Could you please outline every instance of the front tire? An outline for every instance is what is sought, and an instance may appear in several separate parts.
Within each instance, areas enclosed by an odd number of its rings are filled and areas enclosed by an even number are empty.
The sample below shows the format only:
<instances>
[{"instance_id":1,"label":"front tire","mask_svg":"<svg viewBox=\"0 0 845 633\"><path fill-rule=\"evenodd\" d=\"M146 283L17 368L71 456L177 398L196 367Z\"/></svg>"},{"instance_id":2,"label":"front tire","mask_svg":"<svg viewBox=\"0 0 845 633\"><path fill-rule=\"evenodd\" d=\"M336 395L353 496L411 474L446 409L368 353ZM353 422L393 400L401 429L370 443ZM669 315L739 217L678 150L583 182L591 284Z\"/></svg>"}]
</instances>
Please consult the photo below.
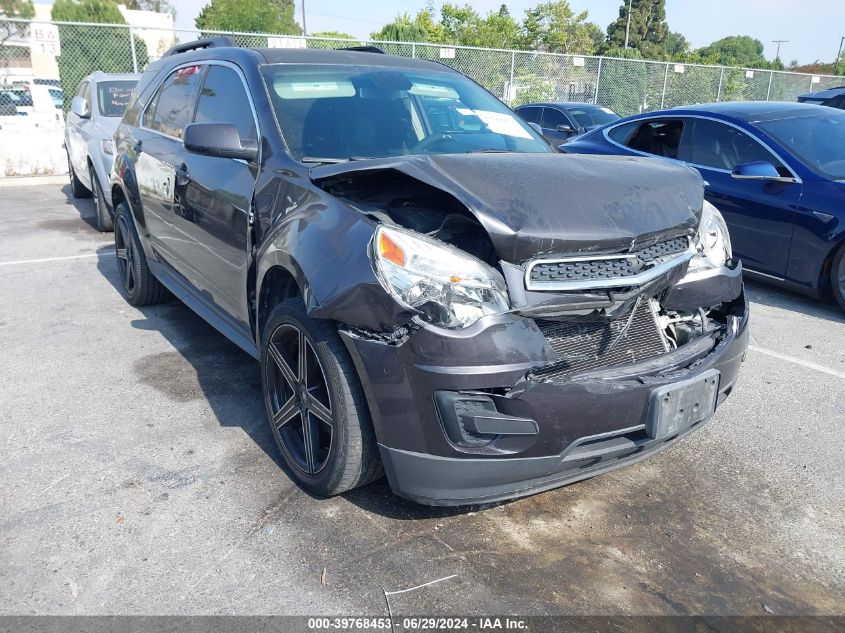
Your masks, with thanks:
<instances>
[{"instance_id":1,"label":"front tire","mask_svg":"<svg viewBox=\"0 0 845 633\"><path fill-rule=\"evenodd\" d=\"M834 258L831 268L831 286L834 297L839 305L841 309L845 310L845 243L839 249Z\"/></svg>"},{"instance_id":2,"label":"front tire","mask_svg":"<svg viewBox=\"0 0 845 633\"><path fill-rule=\"evenodd\" d=\"M272 433L293 478L306 491L319 496L336 495L373 481L382 474L375 436L356 371L333 322L308 317L301 299L295 298L282 302L272 311L262 336L261 365L265 405Z\"/></svg>"},{"instance_id":3,"label":"front tire","mask_svg":"<svg viewBox=\"0 0 845 633\"><path fill-rule=\"evenodd\" d=\"M124 296L131 305L138 307L163 302L167 297L167 291L150 271L129 210L125 202L121 202L116 208L115 223L115 249L119 274L122 283Z\"/></svg>"},{"instance_id":4,"label":"front tire","mask_svg":"<svg viewBox=\"0 0 845 633\"><path fill-rule=\"evenodd\" d=\"M96 213L96 227L99 232L110 232L114 230L113 221L108 208L99 180L93 167L89 167L90 180L93 186L91 190L94 201Z\"/></svg>"}]
</instances>

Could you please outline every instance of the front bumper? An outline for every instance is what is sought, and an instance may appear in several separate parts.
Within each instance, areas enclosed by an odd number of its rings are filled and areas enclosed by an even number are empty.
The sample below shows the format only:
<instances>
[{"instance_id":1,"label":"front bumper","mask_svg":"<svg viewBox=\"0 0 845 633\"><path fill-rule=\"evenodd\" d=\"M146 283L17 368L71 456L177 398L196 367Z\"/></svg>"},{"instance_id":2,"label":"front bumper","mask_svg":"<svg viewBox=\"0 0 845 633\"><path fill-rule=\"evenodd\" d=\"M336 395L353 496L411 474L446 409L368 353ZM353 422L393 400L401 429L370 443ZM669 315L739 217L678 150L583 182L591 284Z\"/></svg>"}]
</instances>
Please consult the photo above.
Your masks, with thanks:
<instances>
[{"instance_id":1,"label":"front bumper","mask_svg":"<svg viewBox=\"0 0 845 633\"><path fill-rule=\"evenodd\" d=\"M715 369L720 373L718 404L726 398L735 384L748 343L748 306L743 294L736 301L725 331L709 345L690 345L642 363L597 371L559 383L530 378L531 370L554 360L545 340L532 320L512 315L488 316L460 333L422 328L399 343L373 339L359 333L341 333L354 361L366 393L388 480L394 493L427 505L464 505L518 497L564 485L641 460L699 428L706 420L681 428L671 436L655 439L646 434L646 423L651 395L656 388L689 380ZM434 395L441 391L482 393L494 401L496 410L505 415L536 421L536 434L519 437L505 437L489 446L476 447L456 444L448 433Z\"/></svg>"}]
</instances>

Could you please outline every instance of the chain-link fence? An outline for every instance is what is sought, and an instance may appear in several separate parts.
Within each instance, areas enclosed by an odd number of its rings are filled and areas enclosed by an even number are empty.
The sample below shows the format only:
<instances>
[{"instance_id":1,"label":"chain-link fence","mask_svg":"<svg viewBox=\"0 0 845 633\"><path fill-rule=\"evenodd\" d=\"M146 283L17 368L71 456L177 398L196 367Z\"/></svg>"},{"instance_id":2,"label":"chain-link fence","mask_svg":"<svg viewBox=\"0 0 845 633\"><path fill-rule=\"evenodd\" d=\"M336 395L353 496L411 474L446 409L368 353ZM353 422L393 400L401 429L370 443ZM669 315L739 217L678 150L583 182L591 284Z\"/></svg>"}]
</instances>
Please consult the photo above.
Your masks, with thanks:
<instances>
[{"instance_id":1,"label":"chain-link fence","mask_svg":"<svg viewBox=\"0 0 845 633\"><path fill-rule=\"evenodd\" d=\"M337 48L353 45L373 44L392 54L436 61L457 69L474 79L511 106L538 100L586 101L602 104L623 115L689 104L739 100L779 100L794 101L799 94L845 84L845 78L775 71L602 57L399 42L356 41L250 33L208 32L202 36L229 35L242 47ZM93 71L120 72L142 71L149 61L158 58L172 45L198 38L198 32L84 23L46 23L1 19L0 24L0 85L12 86L18 83L55 83L63 89L66 109L81 77Z\"/></svg>"}]
</instances>

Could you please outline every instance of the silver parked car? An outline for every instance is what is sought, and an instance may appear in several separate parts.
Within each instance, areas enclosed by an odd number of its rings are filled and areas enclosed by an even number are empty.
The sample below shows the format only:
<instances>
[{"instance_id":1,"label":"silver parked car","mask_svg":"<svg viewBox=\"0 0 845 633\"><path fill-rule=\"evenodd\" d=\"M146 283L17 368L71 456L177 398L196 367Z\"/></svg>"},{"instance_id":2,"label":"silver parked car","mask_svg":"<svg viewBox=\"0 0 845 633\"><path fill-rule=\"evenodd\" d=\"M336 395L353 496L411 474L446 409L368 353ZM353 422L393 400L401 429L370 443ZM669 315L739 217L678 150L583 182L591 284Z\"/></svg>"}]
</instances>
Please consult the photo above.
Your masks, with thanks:
<instances>
[{"instance_id":1,"label":"silver parked car","mask_svg":"<svg viewBox=\"0 0 845 633\"><path fill-rule=\"evenodd\" d=\"M68 168L72 193L75 198L89 197L93 195L97 212L96 222L99 231L113 231L112 213L108 198L103 195L103 185L108 183L113 161L114 147L112 137L130 100L140 75L134 74L109 74L97 71L87 76L80 83L71 104L71 109L66 116L65 142L68 158Z\"/></svg>"}]
</instances>

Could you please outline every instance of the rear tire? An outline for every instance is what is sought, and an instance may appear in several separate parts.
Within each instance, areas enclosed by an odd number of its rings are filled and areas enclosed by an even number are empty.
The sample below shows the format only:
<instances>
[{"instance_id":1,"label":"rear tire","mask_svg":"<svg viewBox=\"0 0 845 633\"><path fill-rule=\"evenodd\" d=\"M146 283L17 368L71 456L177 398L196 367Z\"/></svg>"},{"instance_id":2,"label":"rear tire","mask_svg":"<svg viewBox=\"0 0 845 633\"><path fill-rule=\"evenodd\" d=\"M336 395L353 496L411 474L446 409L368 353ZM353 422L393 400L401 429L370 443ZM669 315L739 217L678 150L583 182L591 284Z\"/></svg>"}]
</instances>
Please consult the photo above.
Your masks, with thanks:
<instances>
[{"instance_id":1,"label":"rear tire","mask_svg":"<svg viewBox=\"0 0 845 633\"><path fill-rule=\"evenodd\" d=\"M124 201L116 206L115 225L115 249L119 274L121 279L124 297L132 305L138 307L162 302L169 297L164 287L149 270L146 258L135 228L131 213Z\"/></svg>"},{"instance_id":2,"label":"rear tire","mask_svg":"<svg viewBox=\"0 0 845 633\"><path fill-rule=\"evenodd\" d=\"M831 286L834 297L839 305L841 309L845 310L845 243L839 249L833 260L831 268Z\"/></svg>"},{"instance_id":3,"label":"rear tire","mask_svg":"<svg viewBox=\"0 0 845 633\"><path fill-rule=\"evenodd\" d=\"M113 221L108 208L99 180L93 167L89 166L89 172L92 185L91 193L92 192L96 213L96 227L99 232L110 232L114 230Z\"/></svg>"},{"instance_id":4,"label":"rear tire","mask_svg":"<svg viewBox=\"0 0 845 633\"><path fill-rule=\"evenodd\" d=\"M262 335L261 363L264 400L271 431L293 478L307 492L320 496L337 495L377 479L383 473L369 413L355 369L333 322L308 317L302 299L294 298L280 303L272 312Z\"/></svg>"},{"instance_id":5,"label":"rear tire","mask_svg":"<svg viewBox=\"0 0 845 633\"><path fill-rule=\"evenodd\" d=\"M74 198L78 199L83 198L90 198L92 194L81 182L76 175L72 164L68 153L68 168L71 191Z\"/></svg>"}]
</instances>

